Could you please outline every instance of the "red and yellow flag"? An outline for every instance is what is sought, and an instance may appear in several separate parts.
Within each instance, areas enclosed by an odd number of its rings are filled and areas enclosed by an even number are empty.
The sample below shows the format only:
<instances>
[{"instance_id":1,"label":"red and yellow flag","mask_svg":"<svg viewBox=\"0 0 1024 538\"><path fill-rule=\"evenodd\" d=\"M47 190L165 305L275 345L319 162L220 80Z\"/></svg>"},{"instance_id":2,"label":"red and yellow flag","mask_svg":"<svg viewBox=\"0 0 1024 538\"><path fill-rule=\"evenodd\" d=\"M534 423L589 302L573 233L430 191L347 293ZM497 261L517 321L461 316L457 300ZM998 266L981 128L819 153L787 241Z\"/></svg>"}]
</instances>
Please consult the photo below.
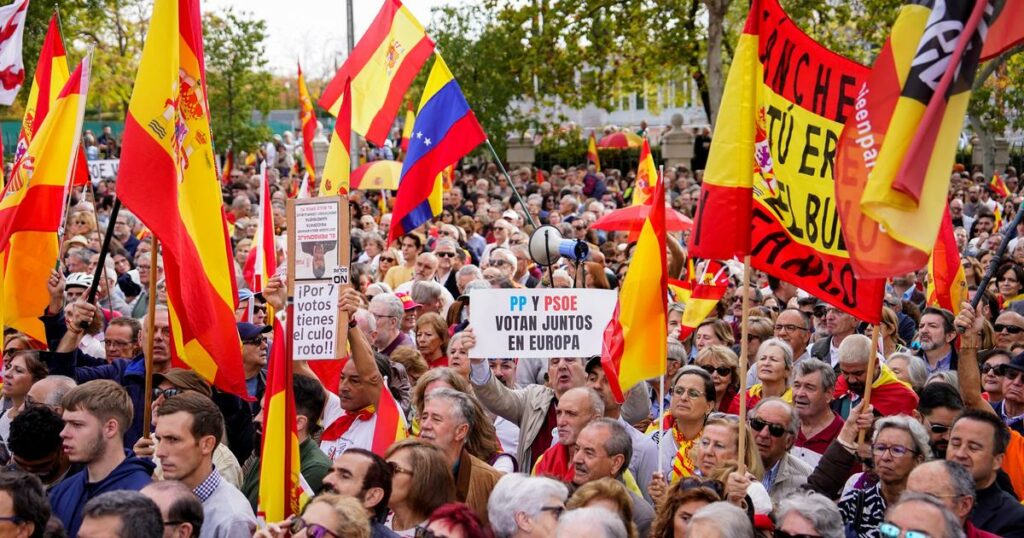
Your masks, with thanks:
<instances>
[{"instance_id":1,"label":"red and yellow flag","mask_svg":"<svg viewBox=\"0 0 1024 538\"><path fill-rule=\"evenodd\" d=\"M341 108L343 95L347 95L346 85L350 84L354 96L352 114L352 129L376 145L383 146L406 91L421 68L433 52L434 44L414 15L398 0L385 0L381 9L334 78L325 89L319 101L320 106L337 116Z\"/></svg>"},{"instance_id":2,"label":"red and yellow flag","mask_svg":"<svg viewBox=\"0 0 1024 538\"><path fill-rule=\"evenodd\" d=\"M588 139L587 158L588 162L594 164L596 171L600 172L601 168L597 149L595 132L592 130Z\"/></svg>"},{"instance_id":3,"label":"red and yellow flag","mask_svg":"<svg viewBox=\"0 0 1024 538\"><path fill-rule=\"evenodd\" d=\"M408 152L408 148L415 123L416 114L415 114L413 102L409 101L405 117L400 145L403 154Z\"/></svg>"},{"instance_id":4,"label":"red and yellow flag","mask_svg":"<svg viewBox=\"0 0 1024 538\"><path fill-rule=\"evenodd\" d=\"M241 347L233 313L237 302L234 268L211 144L199 0L155 0L150 23L126 120L117 192L123 202L158 238L163 248L166 290L175 351L184 363L222 390L248 399L241 358Z\"/></svg>"},{"instance_id":5,"label":"red and yellow flag","mask_svg":"<svg viewBox=\"0 0 1024 538\"><path fill-rule=\"evenodd\" d=\"M1011 191L1010 190L1002 178L998 173L994 173L989 183L989 187L994 193L996 195L1001 198L1005 198L1011 195Z\"/></svg>"},{"instance_id":6,"label":"red and yellow flag","mask_svg":"<svg viewBox=\"0 0 1024 538\"><path fill-rule=\"evenodd\" d=\"M678 335L678 340L683 341L691 335L696 329L715 309L717 305L728 289L728 276L726 268L722 267L714 274L707 272L698 282L697 275L693 275L692 280L688 283L693 291L682 301L685 305Z\"/></svg>"},{"instance_id":7,"label":"red and yellow flag","mask_svg":"<svg viewBox=\"0 0 1024 538\"><path fill-rule=\"evenodd\" d=\"M273 219L266 162L261 167L260 200L260 210L258 230L254 238L243 269L243 275L250 289L255 293L263 292L263 287L276 272L276 250Z\"/></svg>"},{"instance_id":8,"label":"red and yellow flag","mask_svg":"<svg viewBox=\"0 0 1024 538\"><path fill-rule=\"evenodd\" d=\"M321 183L318 196L328 196L348 193L350 186L351 166L350 143L351 145L352 92L347 90L350 81L346 81L340 110L337 116L332 136L330 141Z\"/></svg>"},{"instance_id":9,"label":"red and yellow flag","mask_svg":"<svg viewBox=\"0 0 1024 538\"><path fill-rule=\"evenodd\" d=\"M311 98L300 64L298 66L298 77L297 84L299 93L300 115L300 120L302 133L303 153L305 168L308 177L315 181L315 159L312 143L316 133L317 123Z\"/></svg>"},{"instance_id":10,"label":"red and yellow flag","mask_svg":"<svg viewBox=\"0 0 1024 538\"><path fill-rule=\"evenodd\" d=\"M55 13L51 18L32 83L18 140L14 160L15 165L24 157L34 136L55 104L57 97L69 80L70 72L57 16ZM80 146L72 184L75 186L84 185L90 180L84 151L84 147Z\"/></svg>"},{"instance_id":11,"label":"red and yellow flag","mask_svg":"<svg viewBox=\"0 0 1024 538\"><path fill-rule=\"evenodd\" d=\"M308 500L301 483L301 467L293 384L292 359L289 348L291 340L278 319L273 318L274 327L272 348L268 360L265 398L263 410L263 427L258 504L258 515L268 522L282 521L301 513L302 507Z\"/></svg>"},{"instance_id":12,"label":"red and yellow flag","mask_svg":"<svg viewBox=\"0 0 1024 538\"><path fill-rule=\"evenodd\" d=\"M641 148L637 173L635 182L633 188L632 205L649 204L652 196L655 185L660 179L651 152L648 140L644 138Z\"/></svg>"},{"instance_id":13,"label":"red and yellow flag","mask_svg":"<svg viewBox=\"0 0 1024 538\"><path fill-rule=\"evenodd\" d=\"M965 274L953 231L952 220L947 206L938 237L929 261L928 273L930 277L927 284L926 298L928 306L937 306L958 314L963 302L968 300L967 288Z\"/></svg>"},{"instance_id":14,"label":"red and yellow flag","mask_svg":"<svg viewBox=\"0 0 1024 538\"><path fill-rule=\"evenodd\" d=\"M856 277L838 215L833 174L835 148L844 123L854 114L856 91L865 83L869 70L824 48L795 26L776 0L753 0L727 79L691 235L689 254L702 259L728 259L750 255L752 267L789 282L864 321L879 322L885 280Z\"/></svg>"},{"instance_id":15,"label":"red and yellow flag","mask_svg":"<svg viewBox=\"0 0 1024 538\"><path fill-rule=\"evenodd\" d=\"M382 387L380 399L376 408L377 420L373 436L372 447L373 452L383 457L389 447L396 442L409 437L409 427L405 419L404 414L385 383L385 387Z\"/></svg>"},{"instance_id":16,"label":"red and yellow flag","mask_svg":"<svg viewBox=\"0 0 1024 538\"><path fill-rule=\"evenodd\" d=\"M641 231L616 307L616 311L604 332L602 364L613 394L619 402L623 402L625 393L638 383L665 374L667 346L667 306L668 282L666 252L665 209L665 196L663 183L658 182L655 187L651 209Z\"/></svg>"},{"instance_id":17,"label":"red and yellow flag","mask_svg":"<svg viewBox=\"0 0 1024 538\"><path fill-rule=\"evenodd\" d=\"M926 264L940 228L956 147L963 124L984 39L984 30L993 22L989 2L909 3L903 6L887 41L867 78L850 93L851 106L838 145L835 174L836 194L843 221L844 236L858 277L884 278L918 270ZM957 29L947 37L944 32L947 28Z\"/></svg>"},{"instance_id":18,"label":"red and yellow flag","mask_svg":"<svg viewBox=\"0 0 1024 538\"><path fill-rule=\"evenodd\" d=\"M9 181L0 195L0 326L10 326L41 342L47 342L44 327L39 319L49 302L47 280L57 261L59 250L57 231L63 220L65 194L74 174L89 83L90 70L87 56L55 97L54 102L23 156L15 165Z\"/></svg>"}]
</instances>

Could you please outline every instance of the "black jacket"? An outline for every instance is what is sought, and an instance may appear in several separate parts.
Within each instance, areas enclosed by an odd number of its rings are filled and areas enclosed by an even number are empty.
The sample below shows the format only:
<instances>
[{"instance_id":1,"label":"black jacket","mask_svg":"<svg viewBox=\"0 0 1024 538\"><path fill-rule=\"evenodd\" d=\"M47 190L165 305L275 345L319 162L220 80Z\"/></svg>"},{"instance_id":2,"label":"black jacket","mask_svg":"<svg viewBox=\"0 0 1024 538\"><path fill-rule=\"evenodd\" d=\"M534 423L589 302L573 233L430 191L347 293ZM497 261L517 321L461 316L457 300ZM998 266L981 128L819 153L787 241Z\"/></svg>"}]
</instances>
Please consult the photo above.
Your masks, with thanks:
<instances>
[{"instance_id":1,"label":"black jacket","mask_svg":"<svg viewBox=\"0 0 1024 538\"><path fill-rule=\"evenodd\" d=\"M970 522L980 529L1000 536L1004 538L1024 538L1024 506L1019 503L1016 498L1002 490L997 484L994 483L988 487L977 491L977 498Z\"/></svg>"}]
</instances>

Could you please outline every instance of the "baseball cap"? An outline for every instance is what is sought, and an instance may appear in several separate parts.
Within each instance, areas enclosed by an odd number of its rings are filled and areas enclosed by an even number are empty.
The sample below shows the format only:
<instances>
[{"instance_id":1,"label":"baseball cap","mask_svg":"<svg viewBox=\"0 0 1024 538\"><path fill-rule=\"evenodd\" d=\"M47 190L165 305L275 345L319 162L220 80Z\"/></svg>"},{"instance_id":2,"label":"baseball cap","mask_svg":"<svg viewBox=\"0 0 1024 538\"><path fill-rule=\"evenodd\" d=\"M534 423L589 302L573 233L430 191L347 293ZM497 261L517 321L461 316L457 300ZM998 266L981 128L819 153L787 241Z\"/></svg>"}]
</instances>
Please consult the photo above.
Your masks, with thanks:
<instances>
[{"instance_id":1,"label":"baseball cap","mask_svg":"<svg viewBox=\"0 0 1024 538\"><path fill-rule=\"evenodd\" d=\"M272 331L273 328L269 325L258 326L254 324L246 322L237 322L236 325L241 340L250 340L258 336Z\"/></svg>"},{"instance_id":2,"label":"baseball cap","mask_svg":"<svg viewBox=\"0 0 1024 538\"><path fill-rule=\"evenodd\" d=\"M155 387L165 380L178 388L197 392L209 398L212 397L212 391L209 385L194 371L180 368L172 368L167 371L162 373L154 373L152 382Z\"/></svg>"},{"instance_id":3,"label":"baseball cap","mask_svg":"<svg viewBox=\"0 0 1024 538\"><path fill-rule=\"evenodd\" d=\"M519 220L519 214L515 210L509 209L502 212L502 218L510 221L515 222Z\"/></svg>"},{"instance_id":4,"label":"baseball cap","mask_svg":"<svg viewBox=\"0 0 1024 538\"><path fill-rule=\"evenodd\" d=\"M399 292L395 295L402 301L404 310L408 311L422 306L421 304L414 301L408 293L404 292Z\"/></svg>"}]
</instances>

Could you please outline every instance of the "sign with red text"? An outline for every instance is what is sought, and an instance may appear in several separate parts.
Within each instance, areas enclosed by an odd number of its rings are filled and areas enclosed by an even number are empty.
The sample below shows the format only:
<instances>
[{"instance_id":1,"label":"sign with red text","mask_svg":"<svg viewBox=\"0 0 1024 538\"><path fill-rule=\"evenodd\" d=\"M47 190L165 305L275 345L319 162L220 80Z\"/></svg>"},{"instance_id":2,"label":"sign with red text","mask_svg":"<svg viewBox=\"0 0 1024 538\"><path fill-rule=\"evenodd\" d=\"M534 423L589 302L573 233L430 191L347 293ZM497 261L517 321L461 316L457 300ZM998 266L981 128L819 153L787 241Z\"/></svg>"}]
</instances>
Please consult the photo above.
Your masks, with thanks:
<instances>
[{"instance_id":1,"label":"sign with red text","mask_svg":"<svg viewBox=\"0 0 1024 538\"><path fill-rule=\"evenodd\" d=\"M617 294L614 290L589 289L489 289L470 291L470 323L476 338L476 346L468 352L471 358L528 358L587 357L601 354L602 334L614 311Z\"/></svg>"}]
</instances>

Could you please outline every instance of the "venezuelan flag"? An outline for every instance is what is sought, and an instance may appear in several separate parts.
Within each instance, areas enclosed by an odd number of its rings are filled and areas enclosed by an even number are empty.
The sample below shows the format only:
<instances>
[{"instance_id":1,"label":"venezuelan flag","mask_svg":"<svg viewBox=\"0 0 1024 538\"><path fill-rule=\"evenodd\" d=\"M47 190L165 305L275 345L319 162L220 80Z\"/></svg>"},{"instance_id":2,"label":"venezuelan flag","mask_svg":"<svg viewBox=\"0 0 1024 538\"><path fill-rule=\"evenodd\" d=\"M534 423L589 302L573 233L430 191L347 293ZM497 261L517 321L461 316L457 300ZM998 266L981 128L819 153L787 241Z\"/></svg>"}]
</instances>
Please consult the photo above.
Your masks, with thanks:
<instances>
[{"instance_id":1,"label":"venezuelan flag","mask_svg":"<svg viewBox=\"0 0 1024 538\"><path fill-rule=\"evenodd\" d=\"M297 84L299 93L300 113L300 118L303 141L303 152L305 168L309 178L315 178L315 159L312 142L315 136L317 124L311 97L300 64L298 64L298 75Z\"/></svg>"},{"instance_id":2,"label":"venezuelan flag","mask_svg":"<svg viewBox=\"0 0 1024 538\"><path fill-rule=\"evenodd\" d=\"M385 0L381 9L334 78L325 89L318 104L335 115L339 113L347 79L351 79L351 91L355 94L351 128L378 146L383 145L401 104L404 94L434 49L434 44L421 24L399 0Z\"/></svg>"},{"instance_id":3,"label":"venezuelan flag","mask_svg":"<svg viewBox=\"0 0 1024 538\"><path fill-rule=\"evenodd\" d=\"M596 171L600 172L601 168L596 142L596 137L594 131L592 130L588 139L587 160L595 165Z\"/></svg>"},{"instance_id":4,"label":"venezuelan flag","mask_svg":"<svg viewBox=\"0 0 1024 538\"><path fill-rule=\"evenodd\" d=\"M301 485L300 473L301 467L293 384L292 358L287 348L290 340L280 321L274 318L273 343L268 361L265 398L258 505L258 513L265 521L272 522L282 521L301 512L302 507L308 499Z\"/></svg>"},{"instance_id":5,"label":"venezuelan flag","mask_svg":"<svg viewBox=\"0 0 1024 538\"><path fill-rule=\"evenodd\" d=\"M79 152L80 135L89 83L90 69L88 56L67 80L32 140L27 152L15 165L9 181L0 195L0 326L10 326L41 342L46 342L45 330L39 317L49 302L47 280L57 260L59 249L56 233L63 220L64 195L74 172L75 155Z\"/></svg>"},{"instance_id":6,"label":"venezuelan flag","mask_svg":"<svg viewBox=\"0 0 1024 538\"><path fill-rule=\"evenodd\" d=\"M155 0L150 23L126 120L117 192L125 205L150 229L162 243L169 314L175 352L184 363L222 390L248 399L241 358L241 346L235 324L234 309L237 302L234 269L211 142L199 0Z\"/></svg>"},{"instance_id":7,"label":"venezuelan flag","mask_svg":"<svg viewBox=\"0 0 1024 538\"><path fill-rule=\"evenodd\" d=\"M655 187L651 210L644 224L619 297L615 312L604 333L602 364L613 394L619 402L623 402L625 393L637 383L665 374L667 347L667 310L668 278L667 274L664 185L659 182Z\"/></svg>"},{"instance_id":8,"label":"venezuelan flag","mask_svg":"<svg viewBox=\"0 0 1024 538\"><path fill-rule=\"evenodd\" d=\"M487 138L466 100L460 87L441 57L437 56L423 92L408 151L404 161L390 230L388 242L416 228L440 212L440 208L431 203L431 195L438 201L442 185L441 173L447 167L455 163Z\"/></svg>"},{"instance_id":9,"label":"venezuelan flag","mask_svg":"<svg viewBox=\"0 0 1024 538\"><path fill-rule=\"evenodd\" d=\"M347 194L350 186L351 166L350 143L351 145L352 92L345 91L329 145L327 156L319 191L319 196L327 196L339 194ZM350 81L346 81L344 87L348 89Z\"/></svg>"}]
</instances>

